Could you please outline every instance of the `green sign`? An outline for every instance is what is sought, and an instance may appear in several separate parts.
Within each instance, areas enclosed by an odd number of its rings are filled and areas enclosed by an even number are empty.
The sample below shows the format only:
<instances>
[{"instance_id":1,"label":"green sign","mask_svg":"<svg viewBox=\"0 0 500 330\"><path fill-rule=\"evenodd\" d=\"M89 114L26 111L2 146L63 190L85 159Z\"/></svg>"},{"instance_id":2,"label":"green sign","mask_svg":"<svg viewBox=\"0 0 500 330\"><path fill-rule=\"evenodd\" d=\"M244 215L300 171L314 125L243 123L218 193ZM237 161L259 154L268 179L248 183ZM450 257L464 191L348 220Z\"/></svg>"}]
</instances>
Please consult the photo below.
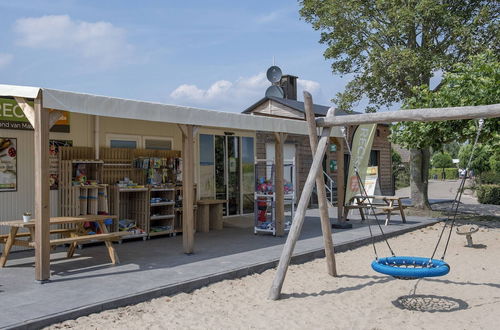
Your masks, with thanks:
<instances>
[{"instance_id":1,"label":"green sign","mask_svg":"<svg viewBox=\"0 0 500 330\"><path fill-rule=\"evenodd\" d=\"M0 98L0 129L33 130L33 127L25 116L23 111L14 99ZM70 132L69 119L69 113L64 112L64 118L56 123L51 129L51 131L58 132ZM28 101L28 104L33 107L35 103L32 101Z\"/></svg>"}]
</instances>

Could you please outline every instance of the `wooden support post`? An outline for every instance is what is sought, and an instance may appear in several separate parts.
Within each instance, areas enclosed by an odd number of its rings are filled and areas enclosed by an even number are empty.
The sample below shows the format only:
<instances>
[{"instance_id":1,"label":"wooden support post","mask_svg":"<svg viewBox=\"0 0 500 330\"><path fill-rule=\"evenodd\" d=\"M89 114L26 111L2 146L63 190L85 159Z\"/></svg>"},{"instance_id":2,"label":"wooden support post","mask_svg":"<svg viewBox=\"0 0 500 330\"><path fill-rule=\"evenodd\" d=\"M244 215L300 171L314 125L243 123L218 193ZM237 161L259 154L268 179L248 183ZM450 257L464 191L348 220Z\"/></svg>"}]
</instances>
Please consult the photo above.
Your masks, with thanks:
<instances>
[{"instance_id":1,"label":"wooden support post","mask_svg":"<svg viewBox=\"0 0 500 330\"><path fill-rule=\"evenodd\" d=\"M337 276L333 242L331 230L331 226L328 209L328 202L327 200L325 184L322 171L318 171L316 178L316 188L318 196L319 207L321 223L325 252L325 256L327 264L327 272L332 276ZM317 149L318 142L316 125L315 122L315 115L313 109L313 103L311 94L305 91L304 92L305 113L308 126L309 138L313 157ZM330 108L328 112L333 112L333 108Z\"/></svg>"},{"instance_id":2,"label":"wooden support post","mask_svg":"<svg viewBox=\"0 0 500 330\"><path fill-rule=\"evenodd\" d=\"M308 204L315 184L317 173L322 170L322 162L328 143L331 130L329 127L323 130L315 155L314 154L313 161L299 201L292 225L279 261L278 268L269 293L269 299L275 300L279 299L284 280L291 257L296 243L300 234Z\"/></svg>"},{"instance_id":3,"label":"wooden support post","mask_svg":"<svg viewBox=\"0 0 500 330\"><path fill-rule=\"evenodd\" d=\"M50 276L50 228L49 223L50 209L48 172L49 162L49 111L42 108L42 95L41 91L35 100L34 113L34 137L35 181L34 183L35 193L35 280L42 282L49 280Z\"/></svg>"},{"instance_id":4,"label":"wooden support post","mask_svg":"<svg viewBox=\"0 0 500 330\"><path fill-rule=\"evenodd\" d=\"M191 254L194 252L194 129L193 125L179 125L181 129L183 137L182 150L182 168L183 188L182 192L183 200L182 224L183 230L183 245L184 253Z\"/></svg>"},{"instance_id":5,"label":"wooden support post","mask_svg":"<svg viewBox=\"0 0 500 330\"><path fill-rule=\"evenodd\" d=\"M285 218L284 213L284 158L283 154L284 144L286 138L285 133L275 132L275 167L275 216L276 236L283 236L284 234L285 223L284 218Z\"/></svg>"}]
</instances>

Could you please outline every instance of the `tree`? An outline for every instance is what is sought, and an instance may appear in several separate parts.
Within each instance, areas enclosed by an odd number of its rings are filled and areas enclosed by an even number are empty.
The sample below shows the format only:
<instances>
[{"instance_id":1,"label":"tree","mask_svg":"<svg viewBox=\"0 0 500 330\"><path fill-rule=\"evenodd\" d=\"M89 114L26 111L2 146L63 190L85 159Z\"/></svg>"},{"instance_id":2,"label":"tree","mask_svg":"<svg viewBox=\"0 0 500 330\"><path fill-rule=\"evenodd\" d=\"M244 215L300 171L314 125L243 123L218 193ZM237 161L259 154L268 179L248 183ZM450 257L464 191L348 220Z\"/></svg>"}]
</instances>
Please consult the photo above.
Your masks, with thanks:
<instances>
[{"instance_id":1,"label":"tree","mask_svg":"<svg viewBox=\"0 0 500 330\"><path fill-rule=\"evenodd\" d=\"M449 71L445 73L439 89L435 91L429 90L427 86L416 87L414 96L406 100L404 106L406 108L428 108L491 104L500 103L500 62L492 50L476 56L471 56L466 63L457 63ZM461 143L467 142L474 142L477 130L477 123L473 120L458 120L454 121L433 122L429 123L410 122L400 123L392 126L391 139L402 146L411 150L413 156L411 173L412 177L412 199L416 198L421 204L415 203L419 206L424 207L428 206L427 195L427 185L428 169L425 165L422 157L418 158L418 150L428 150L430 146L435 150L440 150L444 144L454 141ZM479 143L497 140L500 129L500 120L495 118L486 120L479 139ZM420 160L420 164L415 164L415 160Z\"/></svg>"},{"instance_id":2,"label":"tree","mask_svg":"<svg viewBox=\"0 0 500 330\"><path fill-rule=\"evenodd\" d=\"M469 169L473 171L475 175L479 175L482 173L490 170L490 163L489 159L492 151L490 146L482 144L478 144L475 148L473 157L472 157ZM472 150L473 144L467 144L462 146L459 152L459 167L463 168L467 168L470 157Z\"/></svg>"},{"instance_id":3,"label":"tree","mask_svg":"<svg viewBox=\"0 0 500 330\"><path fill-rule=\"evenodd\" d=\"M469 55L479 53L491 45L498 48L500 6L497 1L451 0L340 0L335 1L313 0L302 0L300 14L317 30L322 30L320 42L328 46L324 54L325 58L333 61L332 68L333 73L352 76L344 91L336 95L334 100L338 108L349 110L362 99L368 99L367 111L373 111L383 106L389 106L396 102L404 101L416 95L415 86L429 86L431 77L438 71L449 71L455 63L464 62ZM411 150L412 178L412 195L413 203L418 206L428 206L426 194L427 190L427 176L430 157L428 148L419 149Z\"/></svg>"},{"instance_id":4,"label":"tree","mask_svg":"<svg viewBox=\"0 0 500 330\"><path fill-rule=\"evenodd\" d=\"M442 153L440 152L434 154L431 159L431 163L434 168L441 168L444 172L444 168L449 168L454 166L453 163L451 155L445 152Z\"/></svg>"}]
</instances>

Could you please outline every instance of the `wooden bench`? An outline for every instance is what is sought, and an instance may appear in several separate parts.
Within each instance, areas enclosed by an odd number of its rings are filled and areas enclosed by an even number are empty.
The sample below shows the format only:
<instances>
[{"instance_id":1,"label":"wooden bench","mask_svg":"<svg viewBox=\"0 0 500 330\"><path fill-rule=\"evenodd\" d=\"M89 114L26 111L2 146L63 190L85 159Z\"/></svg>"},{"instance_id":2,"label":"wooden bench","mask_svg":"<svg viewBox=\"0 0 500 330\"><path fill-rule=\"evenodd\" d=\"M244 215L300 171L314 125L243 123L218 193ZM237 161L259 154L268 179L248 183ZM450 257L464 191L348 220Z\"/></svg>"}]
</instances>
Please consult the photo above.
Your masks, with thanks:
<instances>
[{"instance_id":1,"label":"wooden bench","mask_svg":"<svg viewBox=\"0 0 500 330\"><path fill-rule=\"evenodd\" d=\"M347 218L349 210L354 209L358 209L361 217L363 221L366 220L365 215L365 210L373 208L375 210L380 210L386 215L385 224L387 226L394 211L398 211L400 213L403 223L406 223L406 217L405 219L404 209L408 207L407 205L403 205L401 201L402 199L406 199L408 197L382 196L355 196L350 200L350 204L356 202L356 204L351 204L344 207L344 217ZM382 200L384 203L378 202L369 202L368 199L377 200Z\"/></svg>"},{"instance_id":2,"label":"wooden bench","mask_svg":"<svg viewBox=\"0 0 500 330\"><path fill-rule=\"evenodd\" d=\"M67 257L69 258L73 257L76 248L78 243L91 242L103 242L107 243L113 241L118 241L123 236L131 234L127 232L111 232L99 234L83 235L79 235L75 232L72 232L70 237L55 239L50 240L50 245L55 246L67 244L71 244L67 252ZM113 263L114 264L118 262L118 260L115 251L110 249L108 245L108 252ZM34 242L30 242L30 246L34 246L36 244Z\"/></svg>"},{"instance_id":3,"label":"wooden bench","mask_svg":"<svg viewBox=\"0 0 500 330\"><path fill-rule=\"evenodd\" d=\"M68 251L68 257L72 257L78 243L90 241L103 241L107 247L110 258L113 264L119 263L118 257L112 243L121 237L130 234L127 232L109 232L104 222L107 219L116 219L117 217L113 215L85 215L73 217L50 217L49 224L55 226L74 224L76 228L68 228L60 229L58 228L50 229L50 234L60 234L64 236L70 236L54 239L49 239L49 243L51 247L64 244L70 244ZM17 245L25 247L35 247L34 240L36 227L34 219L28 222L20 220L0 222L0 226L5 226L10 227L8 235L0 235L0 243L4 243L2 254L0 258L0 267L4 267L10 253L12 246ZM97 222L101 233L93 235L88 235L83 225L87 222ZM20 228L28 229L30 232L18 232Z\"/></svg>"},{"instance_id":4,"label":"wooden bench","mask_svg":"<svg viewBox=\"0 0 500 330\"><path fill-rule=\"evenodd\" d=\"M219 230L223 230L223 204L227 203L227 200L204 199L197 201L198 208L197 217L197 231L204 232L209 232L210 229Z\"/></svg>"}]
</instances>

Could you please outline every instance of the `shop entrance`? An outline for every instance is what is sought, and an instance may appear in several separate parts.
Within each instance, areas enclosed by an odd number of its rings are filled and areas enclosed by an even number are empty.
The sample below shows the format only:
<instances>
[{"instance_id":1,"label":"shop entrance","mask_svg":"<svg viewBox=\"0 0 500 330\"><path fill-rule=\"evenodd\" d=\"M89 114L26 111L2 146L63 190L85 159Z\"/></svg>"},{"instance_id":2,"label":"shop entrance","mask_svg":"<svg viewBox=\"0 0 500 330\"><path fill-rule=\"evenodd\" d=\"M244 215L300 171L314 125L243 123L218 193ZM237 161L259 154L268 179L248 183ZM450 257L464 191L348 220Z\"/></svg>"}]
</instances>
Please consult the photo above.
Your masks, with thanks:
<instances>
[{"instance_id":1,"label":"shop entrance","mask_svg":"<svg viewBox=\"0 0 500 330\"><path fill-rule=\"evenodd\" d=\"M223 200L227 200L223 207L224 216L228 216L253 213L254 167L254 138L234 135L218 135L200 134L200 198L214 198Z\"/></svg>"}]
</instances>

